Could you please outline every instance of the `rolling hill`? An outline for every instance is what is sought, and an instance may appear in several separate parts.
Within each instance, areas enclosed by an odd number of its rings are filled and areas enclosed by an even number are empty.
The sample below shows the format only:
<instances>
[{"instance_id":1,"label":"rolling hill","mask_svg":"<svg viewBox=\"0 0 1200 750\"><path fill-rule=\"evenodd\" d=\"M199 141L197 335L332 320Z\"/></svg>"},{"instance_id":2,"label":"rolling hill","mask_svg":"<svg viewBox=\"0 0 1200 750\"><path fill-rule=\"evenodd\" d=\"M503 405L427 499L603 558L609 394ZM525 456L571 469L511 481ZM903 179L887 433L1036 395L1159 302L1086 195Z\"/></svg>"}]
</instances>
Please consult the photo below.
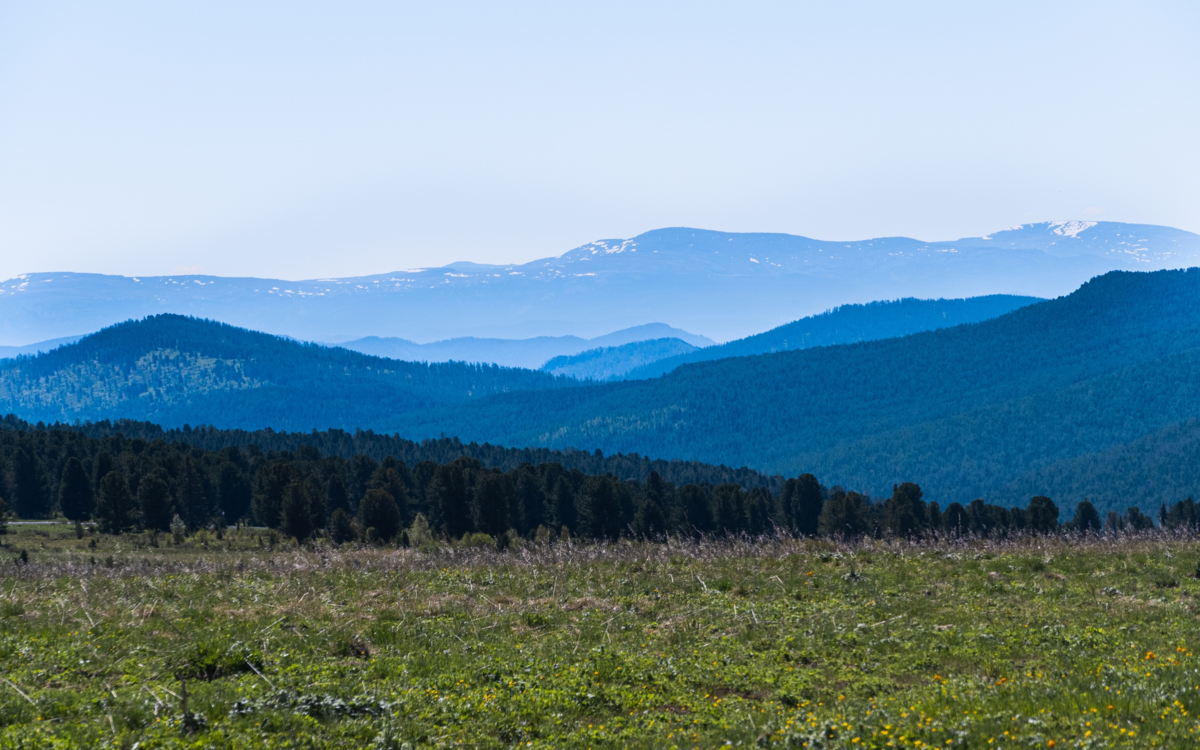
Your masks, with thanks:
<instances>
[{"instance_id":1,"label":"rolling hill","mask_svg":"<svg viewBox=\"0 0 1200 750\"><path fill-rule=\"evenodd\" d=\"M36 422L137 418L171 425L214 423L230 426L306 430L316 426L352 428L388 421L392 416L514 389L549 389L579 385L576 380L528 370L458 363L426 364L394 361L337 348L302 343L218 323L173 315L161 315L114 326L38 356L0 361L0 411L16 413Z\"/></svg>"},{"instance_id":2,"label":"rolling hill","mask_svg":"<svg viewBox=\"0 0 1200 750\"><path fill-rule=\"evenodd\" d=\"M664 360L672 360L699 351L695 346L676 338L666 338L631 343L620 346L594 349L570 356L562 356L549 360L541 369L546 372L583 379L602 381L621 379L631 371L640 369Z\"/></svg>"},{"instance_id":3,"label":"rolling hill","mask_svg":"<svg viewBox=\"0 0 1200 750\"><path fill-rule=\"evenodd\" d=\"M689 363L891 338L995 318L1016 309L1042 300L1038 298L1007 295L991 295L966 299L936 300L903 299L892 301L878 301L863 305L844 305L818 315L807 317L762 333L716 346L701 348L657 360L629 370L623 375L627 380L656 377Z\"/></svg>"},{"instance_id":4,"label":"rolling hill","mask_svg":"<svg viewBox=\"0 0 1200 750\"><path fill-rule=\"evenodd\" d=\"M1068 293L1089 278L1110 270L1150 270L1200 265L1200 236L1172 228L1105 222L1056 222L1027 225L977 238L932 242L903 237L852 241L823 241L785 234L740 234L685 228L657 229L629 239L597 240L551 258L510 265L451 264L440 268L412 268L366 277L296 281L202 276L128 277L65 273L31 273L0 283L0 344L14 345L83 334L121 321L162 313L179 313L311 341L345 341L366 336L397 337L424 342L464 336L514 338L571 335L587 338L654 320L722 340L742 338L839 305L899 297L956 298L1006 293L1050 297Z\"/></svg>"}]
</instances>

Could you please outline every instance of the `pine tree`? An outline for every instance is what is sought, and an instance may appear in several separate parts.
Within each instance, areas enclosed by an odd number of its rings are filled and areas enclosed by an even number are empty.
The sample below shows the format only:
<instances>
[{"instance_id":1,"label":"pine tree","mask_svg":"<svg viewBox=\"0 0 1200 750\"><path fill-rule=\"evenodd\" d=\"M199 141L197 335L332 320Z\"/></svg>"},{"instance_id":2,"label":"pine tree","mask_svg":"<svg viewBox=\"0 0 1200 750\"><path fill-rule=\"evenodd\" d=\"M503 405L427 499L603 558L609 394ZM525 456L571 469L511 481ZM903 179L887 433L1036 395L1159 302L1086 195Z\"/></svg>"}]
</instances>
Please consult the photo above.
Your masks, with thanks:
<instances>
[{"instance_id":1,"label":"pine tree","mask_svg":"<svg viewBox=\"0 0 1200 750\"><path fill-rule=\"evenodd\" d=\"M330 535L334 542L340 544L353 540L355 537L355 531L352 520L346 511L342 508L336 508L330 516L329 524L330 528Z\"/></svg>"},{"instance_id":2,"label":"pine tree","mask_svg":"<svg viewBox=\"0 0 1200 750\"><path fill-rule=\"evenodd\" d=\"M161 531L169 531L172 518L176 515L169 484L161 474L160 470L143 477L139 483L137 495L137 501L142 513L143 524L146 528Z\"/></svg>"},{"instance_id":3,"label":"pine tree","mask_svg":"<svg viewBox=\"0 0 1200 750\"><path fill-rule=\"evenodd\" d=\"M194 460L189 456L184 459L178 479L177 502L178 512L187 524L190 530L195 530L209 525L213 520L215 514L205 490L204 482Z\"/></svg>"},{"instance_id":4,"label":"pine tree","mask_svg":"<svg viewBox=\"0 0 1200 750\"><path fill-rule=\"evenodd\" d=\"M939 532L942 528L943 515L938 502L930 502L927 507L927 527Z\"/></svg>"},{"instance_id":5,"label":"pine tree","mask_svg":"<svg viewBox=\"0 0 1200 750\"><path fill-rule=\"evenodd\" d=\"M1050 498L1043 496L1036 496L1031 499L1025 515L1026 524L1029 530L1038 533L1051 533L1057 530L1058 526L1059 509Z\"/></svg>"},{"instance_id":6,"label":"pine tree","mask_svg":"<svg viewBox=\"0 0 1200 750\"><path fill-rule=\"evenodd\" d=\"M656 539L667 533L667 518L659 502L654 495L648 494L638 511L633 524L635 533L642 538L651 539Z\"/></svg>"},{"instance_id":7,"label":"pine tree","mask_svg":"<svg viewBox=\"0 0 1200 750\"><path fill-rule=\"evenodd\" d=\"M365 534L367 530L373 529L379 540L385 542L390 542L397 536L401 527L401 519L399 509L394 499L385 490L371 489L361 498L359 511L361 524Z\"/></svg>"},{"instance_id":8,"label":"pine tree","mask_svg":"<svg viewBox=\"0 0 1200 750\"><path fill-rule=\"evenodd\" d=\"M38 457L37 444L31 439L26 438L19 442L12 456L15 497L14 509L19 517L28 518L44 518L49 516L51 508L42 469L41 462Z\"/></svg>"},{"instance_id":9,"label":"pine tree","mask_svg":"<svg viewBox=\"0 0 1200 750\"><path fill-rule=\"evenodd\" d=\"M820 484L812 473L807 473L800 476L795 480L792 504L795 530L799 533L806 536L815 536L819 530L819 520L824 502L824 495Z\"/></svg>"},{"instance_id":10,"label":"pine tree","mask_svg":"<svg viewBox=\"0 0 1200 750\"><path fill-rule=\"evenodd\" d=\"M893 495L884 503L884 512L888 529L894 534L907 537L917 534L923 529L928 515L922 498L923 492L916 483L906 482L893 487Z\"/></svg>"},{"instance_id":11,"label":"pine tree","mask_svg":"<svg viewBox=\"0 0 1200 750\"><path fill-rule=\"evenodd\" d=\"M66 518L73 521L82 521L90 519L94 504L91 483L81 461L77 457L71 456L65 464L59 486L59 502L61 511Z\"/></svg>"},{"instance_id":12,"label":"pine tree","mask_svg":"<svg viewBox=\"0 0 1200 750\"><path fill-rule=\"evenodd\" d=\"M701 486L694 484L688 484L681 488L677 493L680 509L683 515L683 525L689 534L702 535L711 531L713 527L712 501L707 491Z\"/></svg>"},{"instance_id":13,"label":"pine tree","mask_svg":"<svg viewBox=\"0 0 1200 750\"><path fill-rule=\"evenodd\" d=\"M970 521L966 510L959 502L953 502L947 508L942 516L942 525L944 530L952 536L964 536L970 532Z\"/></svg>"},{"instance_id":14,"label":"pine tree","mask_svg":"<svg viewBox=\"0 0 1200 750\"><path fill-rule=\"evenodd\" d=\"M297 481L289 484L284 491L281 510L281 530L301 543L307 540L314 530L312 512L313 499L306 483Z\"/></svg>"},{"instance_id":15,"label":"pine tree","mask_svg":"<svg viewBox=\"0 0 1200 750\"><path fill-rule=\"evenodd\" d=\"M249 514L252 500L252 489L250 481L245 472L233 463L225 462L221 466L218 476L217 485L220 509L227 523L231 523L241 520Z\"/></svg>"},{"instance_id":16,"label":"pine tree","mask_svg":"<svg viewBox=\"0 0 1200 750\"><path fill-rule=\"evenodd\" d=\"M1077 504L1071 524L1077 532L1091 532L1095 533L1101 531L1102 527L1102 519L1098 512L1092 503L1085 499Z\"/></svg>"},{"instance_id":17,"label":"pine tree","mask_svg":"<svg viewBox=\"0 0 1200 750\"><path fill-rule=\"evenodd\" d=\"M462 467L456 463L438 466L431 481L432 491L438 502L441 516L445 525L447 534L453 539L457 539L474 530L474 524L471 514L465 478Z\"/></svg>"},{"instance_id":18,"label":"pine tree","mask_svg":"<svg viewBox=\"0 0 1200 750\"><path fill-rule=\"evenodd\" d=\"M714 489L714 501L716 506L717 524L717 532L727 534L736 534L742 532L745 526L744 499L740 486L733 484L721 484Z\"/></svg>"},{"instance_id":19,"label":"pine tree","mask_svg":"<svg viewBox=\"0 0 1200 750\"><path fill-rule=\"evenodd\" d=\"M512 491L506 475L489 472L480 477L476 486L473 499L473 512L476 529L497 539L509 528L510 507Z\"/></svg>"},{"instance_id":20,"label":"pine tree","mask_svg":"<svg viewBox=\"0 0 1200 750\"><path fill-rule=\"evenodd\" d=\"M279 528L284 489L293 481L293 468L290 463L280 458L263 466L255 476L255 490L251 505L254 518L259 524L271 528Z\"/></svg>"},{"instance_id":21,"label":"pine tree","mask_svg":"<svg viewBox=\"0 0 1200 750\"><path fill-rule=\"evenodd\" d=\"M590 477L583 489L583 526L592 538L613 540L619 537L621 526L621 519L619 503L613 480L608 476Z\"/></svg>"},{"instance_id":22,"label":"pine tree","mask_svg":"<svg viewBox=\"0 0 1200 750\"><path fill-rule=\"evenodd\" d=\"M831 493L828 501L824 503L819 521L820 533L825 536L835 536L856 537L867 531L866 505L861 495L856 492L848 492L836 488Z\"/></svg>"},{"instance_id":23,"label":"pine tree","mask_svg":"<svg viewBox=\"0 0 1200 750\"><path fill-rule=\"evenodd\" d=\"M772 498L769 492L763 488L756 488L749 493L746 505L747 532L754 537L764 534L768 529L769 518L770 514L769 510Z\"/></svg>"},{"instance_id":24,"label":"pine tree","mask_svg":"<svg viewBox=\"0 0 1200 750\"><path fill-rule=\"evenodd\" d=\"M95 515L101 532L116 535L134 527L137 517L137 513L133 496L123 473L113 470L102 478L97 496Z\"/></svg>"},{"instance_id":25,"label":"pine tree","mask_svg":"<svg viewBox=\"0 0 1200 750\"><path fill-rule=\"evenodd\" d=\"M337 510L341 510L348 514L351 510L349 495L341 472L333 472L326 483L326 507L330 515Z\"/></svg>"},{"instance_id":26,"label":"pine tree","mask_svg":"<svg viewBox=\"0 0 1200 750\"><path fill-rule=\"evenodd\" d=\"M520 520L520 526L518 530L523 536L528 536L541 525L546 522L546 499L538 476L531 466L525 464L517 470L516 493L513 506L514 514L514 524Z\"/></svg>"},{"instance_id":27,"label":"pine tree","mask_svg":"<svg viewBox=\"0 0 1200 750\"><path fill-rule=\"evenodd\" d=\"M559 476L553 486L554 525L560 528L560 534L562 528L578 530L578 515L576 503L576 494L573 486L566 476Z\"/></svg>"},{"instance_id":28,"label":"pine tree","mask_svg":"<svg viewBox=\"0 0 1200 750\"><path fill-rule=\"evenodd\" d=\"M401 524L406 526L409 521L408 483L404 478L409 475L407 468L403 463L389 457L382 465L374 471L368 486L372 489L377 489L385 491L393 498L401 517Z\"/></svg>"}]
</instances>

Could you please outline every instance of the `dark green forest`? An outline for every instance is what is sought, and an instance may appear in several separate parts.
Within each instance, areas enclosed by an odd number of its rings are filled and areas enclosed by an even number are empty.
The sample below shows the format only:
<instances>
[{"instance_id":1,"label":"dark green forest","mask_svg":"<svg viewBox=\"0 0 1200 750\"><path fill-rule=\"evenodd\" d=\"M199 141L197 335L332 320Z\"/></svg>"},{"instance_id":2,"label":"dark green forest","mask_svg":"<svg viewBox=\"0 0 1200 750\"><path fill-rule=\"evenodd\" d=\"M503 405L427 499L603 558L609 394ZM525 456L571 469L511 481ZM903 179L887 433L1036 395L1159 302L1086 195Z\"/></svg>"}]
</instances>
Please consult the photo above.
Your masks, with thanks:
<instances>
[{"instance_id":1,"label":"dark green forest","mask_svg":"<svg viewBox=\"0 0 1200 750\"><path fill-rule=\"evenodd\" d=\"M684 364L802 349L892 338L996 318L1021 307L1044 300L1040 298L1011 295L988 295L962 299L920 299L910 298L840 306L820 314L803 318L756 335L658 360L630 371L623 379L657 378Z\"/></svg>"},{"instance_id":2,"label":"dark green forest","mask_svg":"<svg viewBox=\"0 0 1200 750\"><path fill-rule=\"evenodd\" d=\"M25 356L0 362L0 408L34 420L59 421L118 419L142 419L170 425L213 422L225 426L307 430L314 427L373 427L395 415L492 394L516 390L536 391L580 385L577 380L535 371L482 364L400 362L334 347L306 343L170 313L119 324L37 357Z\"/></svg>"},{"instance_id":3,"label":"dark green forest","mask_svg":"<svg viewBox=\"0 0 1200 750\"><path fill-rule=\"evenodd\" d=\"M1089 502L1079 502L1067 524L1060 524L1060 509L1049 497L1034 496L1025 507L1005 508L976 500L968 504L927 502L916 483L896 484L887 498L875 501L857 492L823 486L811 473L779 481L777 492L764 485L748 490L734 483L672 483L652 469L641 482L607 473L589 474L561 463L523 463L507 470L487 467L476 458L464 455L442 463L426 459L413 464L389 455L379 461L362 453L348 457L325 453L309 442L290 450L267 449L231 433L232 444L209 450L178 440L131 438L117 431L97 438L78 428L16 425L11 417L0 431L0 454L7 509L27 520L61 515L75 522L82 538L84 522L112 535L144 530L178 537L207 528L219 532L233 523L266 527L302 542L318 536L336 543L429 544L437 540L508 545L526 540L643 538L777 534L839 536L1002 535L1152 528L1153 518L1135 507L1104 518ZM1191 499L1158 509L1159 521L1167 527L1196 527L1199 519ZM214 441L220 433L208 430L205 440Z\"/></svg>"}]
</instances>

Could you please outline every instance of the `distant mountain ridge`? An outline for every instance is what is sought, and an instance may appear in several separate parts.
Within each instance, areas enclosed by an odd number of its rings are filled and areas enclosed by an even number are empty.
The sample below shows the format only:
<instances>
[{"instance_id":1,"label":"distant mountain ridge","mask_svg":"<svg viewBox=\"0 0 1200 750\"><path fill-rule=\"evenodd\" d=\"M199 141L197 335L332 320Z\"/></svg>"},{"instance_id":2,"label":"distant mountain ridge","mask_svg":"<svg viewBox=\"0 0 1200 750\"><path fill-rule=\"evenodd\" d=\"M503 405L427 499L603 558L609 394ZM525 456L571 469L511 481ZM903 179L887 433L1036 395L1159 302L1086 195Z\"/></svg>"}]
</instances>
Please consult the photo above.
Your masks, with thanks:
<instances>
[{"instance_id":1,"label":"distant mountain ridge","mask_svg":"<svg viewBox=\"0 0 1200 750\"><path fill-rule=\"evenodd\" d=\"M1108 222L1043 222L982 236L938 243L898 237L836 243L783 234L738 234L686 228L658 229L629 239L599 240L550 258L514 265L451 264L440 268L415 268L365 277L300 281L202 276L127 277L64 273L28 274L0 283L0 344L20 345L97 330L120 321L168 311L311 341L334 341L376 336L431 341L464 336L518 338L569 334L587 338L654 320L721 340L740 338L844 304L896 298L959 298L999 294L1052 297L1069 292L1089 278L1110 270L1150 270L1200 265L1200 235L1171 228Z\"/></svg>"},{"instance_id":2,"label":"distant mountain ridge","mask_svg":"<svg viewBox=\"0 0 1200 750\"><path fill-rule=\"evenodd\" d=\"M675 338L664 338L630 343L619 346L594 349L570 356L554 357L539 369L553 374L598 381L604 381L625 378L628 373L664 360L672 360L700 350L686 342Z\"/></svg>"},{"instance_id":3,"label":"distant mountain ridge","mask_svg":"<svg viewBox=\"0 0 1200 750\"><path fill-rule=\"evenodd\" d=\"M622 376L628 380L661 376L684 364L810 348L892 338L996 318L1021 307L1043 301L1039 298L1008 295L992 295L983 297L949 300L943 299L931 300L905 299L873 302L863 305L844 305L821 314L804 318L757 335L660 359L628 370Z\"/></svg>"},{"instance_id":4,"label":"distant mountain ridge","mask_svg":"<svg viewBox=\"0 0 1200 750\"><path fill-rule=\"evenodd\" d=\"M538 337L527 339L492 339L468 337L421 344L397 338L368 337L336 344L341 347L372 355L407 361L438 362L453 361L490 363L508 367L539 369L548 361L558 357L574 355L590 349L619 346L661 338L673 338L687 342L693 347L711 346L714 342L710 339L659 323L652 323L625 329L591 339L584 339L576 336Z\"/></svg>"}]
</instances>

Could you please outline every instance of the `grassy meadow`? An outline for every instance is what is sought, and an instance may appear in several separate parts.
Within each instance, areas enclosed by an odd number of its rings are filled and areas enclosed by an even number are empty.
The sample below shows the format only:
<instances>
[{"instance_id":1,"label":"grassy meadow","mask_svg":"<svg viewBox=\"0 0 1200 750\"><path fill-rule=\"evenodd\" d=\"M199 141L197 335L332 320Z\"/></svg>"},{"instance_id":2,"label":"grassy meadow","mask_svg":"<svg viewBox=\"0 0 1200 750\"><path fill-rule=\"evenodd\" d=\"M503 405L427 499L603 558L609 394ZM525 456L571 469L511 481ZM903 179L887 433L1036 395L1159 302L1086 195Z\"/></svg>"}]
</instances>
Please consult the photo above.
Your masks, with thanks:
<instances>
[{"instance_id":1,"label":"grassy meadow","mask_svg":"<svg viewBox=\"0 0 1200 750\"><path fill-rule=\"evenodd\" d=\"M1200 741L1199 582L1200 543L1191 537L1145 536L923 542L776 540L596 546L560 542L498 552L483 548L430 550L298 547L249 529L196 536L179 545L141 535L77 537L68 525L12 525L0 553L0 748L121 748L742 747L874 748L1193 747Z\"/></svg>"}]
</instances>

